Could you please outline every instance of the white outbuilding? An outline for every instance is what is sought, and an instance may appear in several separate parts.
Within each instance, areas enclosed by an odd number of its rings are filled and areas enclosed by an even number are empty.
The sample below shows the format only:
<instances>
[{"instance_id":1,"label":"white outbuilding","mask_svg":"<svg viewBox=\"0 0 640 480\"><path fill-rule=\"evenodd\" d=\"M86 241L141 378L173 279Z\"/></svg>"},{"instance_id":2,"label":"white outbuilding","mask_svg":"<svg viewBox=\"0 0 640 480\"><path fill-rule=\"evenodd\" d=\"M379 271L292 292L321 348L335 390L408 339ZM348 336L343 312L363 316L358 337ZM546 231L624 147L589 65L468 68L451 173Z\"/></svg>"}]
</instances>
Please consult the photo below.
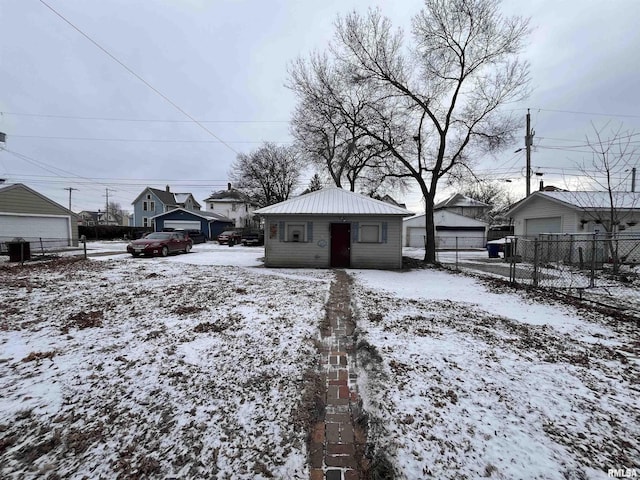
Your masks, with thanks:
<instances>
[{"instance_id":1,"label":"white outbuilding","mask_svg":"<svg viewBox=\"0 0 640 480\"><path fill-rule=\"evenodd\" d=\"M401 269L402 265L402 218L413 214L404 208L339 188L328 188L296 197L255 211L265 219L265 265L269 267L360 268Z\"/></svg>"},{"instance_id":2,"label":"white outbuilding","mask_svg":"<svg viewBox=\"0 0 640 480\"><path fill-rule=\"evenodd\" d=\"M486 243L486 235L488 224L484 222L445 210L434 211L434 218L436 241L436 249L447 249L484 248ZM403 221L403 245L408 247L425 248L425 232L426 220L425 213L408 218Z\"/></svg>"}]
</instances>

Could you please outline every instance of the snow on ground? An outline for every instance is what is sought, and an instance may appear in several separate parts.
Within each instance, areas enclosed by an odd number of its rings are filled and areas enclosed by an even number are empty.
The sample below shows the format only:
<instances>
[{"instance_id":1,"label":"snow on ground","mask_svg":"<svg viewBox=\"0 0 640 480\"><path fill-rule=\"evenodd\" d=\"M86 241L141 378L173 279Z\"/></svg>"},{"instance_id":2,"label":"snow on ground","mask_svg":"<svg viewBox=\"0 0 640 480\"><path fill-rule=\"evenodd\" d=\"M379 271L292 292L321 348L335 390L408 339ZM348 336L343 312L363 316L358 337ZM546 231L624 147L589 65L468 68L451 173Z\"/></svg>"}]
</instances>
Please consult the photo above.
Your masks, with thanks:
<instances>
[{"instance_id":1,"label":"snow on ground","mask_svg":"<svg viewBox=\"0 0 640 480\"><path fill-rule=\"evenodd\" d=\"M306 373L316 367L316 345L332 275L330 270L270 269L262 267L263 248L198 244L189 255L135 259L124 253L125 242L89 242L89 261L58 261L0 265L0 478L307 478L305 430L310 412L305 395ZM477 278L429 269L400 272L349 270L355 280L352 302L358 327L359 386L370 421L370 439L402 478L605 478L608 468L640 468L640 366L636 327L583 310L505 290ZM64 257L82 252L66 251Z\"/></svg>"},{"instance_id":2,"label":"snow on ground","mask_svg":"<svg viewBox=\"0 0 640 480\"><path fill-rule=\"evenodd\" d=\"M436 270L419 270L408 272L356 271L355 305L359 331L359 357L365 371L359 377L365 408L372 417L372 439L396 467L400 478L524 478L554 479L607 478L608 468L640 468L640 365L635 324L614 324L593 314L585 315L568 306L534 301L512 293L495 290L475 279Z\"/></svg>"},{"instance_id":3,"label":"snow on ground","mask_svg":"<svg viewBox=\"0 0 640 480\"><path fill-rule=\"evenodd\" d=\"M293 279L258 268L230 266L236 264L258 265L264 250L208 244L190 254L150 259L107 255L76 262L35 263L22 268L15 266L0 267L0 442L0 478L248 478L307 478L305 437L308 412L302 401L306 372L315 368L318 326L323 316L331 274L325 271L309 271ZM219 255L226 255L225 266L220 266ZM95 250L109 252L113 244Z\"/></svg>"}]
</instances>

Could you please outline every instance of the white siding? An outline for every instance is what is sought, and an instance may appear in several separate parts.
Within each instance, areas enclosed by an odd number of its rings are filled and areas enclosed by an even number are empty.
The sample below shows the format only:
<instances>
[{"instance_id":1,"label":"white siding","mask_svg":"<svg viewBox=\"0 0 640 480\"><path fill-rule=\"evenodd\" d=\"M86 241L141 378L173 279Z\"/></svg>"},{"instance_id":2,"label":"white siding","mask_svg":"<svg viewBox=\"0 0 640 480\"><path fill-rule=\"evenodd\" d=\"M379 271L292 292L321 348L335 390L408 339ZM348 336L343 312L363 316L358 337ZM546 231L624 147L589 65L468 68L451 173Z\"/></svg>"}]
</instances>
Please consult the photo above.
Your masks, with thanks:
<instances>
[{"instance_id":1,"label":"white siding","mask_svg":"<svg viewBox=\"0 0 640 480\"><path fill-rule=\"evenodd\" d=\"M401 217L373 216L344 216L284 215L270 215L266 217L265 234L265 265L269 267L296 267L329 268L331 248L330 223L352 223L352 240L353 238L353 222L387 222L386 243L367 243L351 242L351 268L366 268L399 269L402 265L401 228L402 221ZM311 241L301 242L288 242L280 241L280 222L313 222L313 235Z\"/></svg>"},{"instance_id":2,"label":"white siding","mask_svg":"<svg viewBox=\"0 0 640 480\"><path fill-rule=\"evenodd\" d=\"M547 199L538 197L532 199L529 203L520 210L514 213L513 219L514 225L514 234L521 236L526 235L526 219L538 219L556 217L561 217L561 233L574 233L580 231L577 225L577 215L575 209Z\"/></svg>"}]
</instances>

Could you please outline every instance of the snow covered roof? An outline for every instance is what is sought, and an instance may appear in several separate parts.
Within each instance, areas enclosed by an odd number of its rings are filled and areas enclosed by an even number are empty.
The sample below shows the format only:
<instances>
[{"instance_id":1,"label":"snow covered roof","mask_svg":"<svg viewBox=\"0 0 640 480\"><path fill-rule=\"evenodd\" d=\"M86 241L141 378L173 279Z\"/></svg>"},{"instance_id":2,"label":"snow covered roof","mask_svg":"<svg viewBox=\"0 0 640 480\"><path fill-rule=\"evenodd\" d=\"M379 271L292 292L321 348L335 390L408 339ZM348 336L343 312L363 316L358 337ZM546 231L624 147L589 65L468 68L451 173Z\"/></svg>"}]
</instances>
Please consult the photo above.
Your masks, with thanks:
<instances>
[{"instance_id":1,"label":"snow covered roof","mask_svg":"<svg viewBox=\"0 0 640 480\"><path fill-rule=\"evenodd\" d=\"M466 207L490 207L490 205L458 193L457 193L438 203L434 206L434 210L445 208Z\"/></svg>"},{"instance_id":2,"label":"snow covered roof","mask_svg":"<svg viewBox=\"0 0 640 480\"><path fill-rule=\"evenodd\" d=\"M581 210L600 210L612 207L608 191L538 191L532 193L530 196L513 205L512 208L504 215L510 215L524 206L531 200L535 198L545 198ZM640 209L640 192L612 192L613 200L613 205L615 209Z\"/></svg>"},{"instance_id":3,"label":"snow covered roof","mask_svg":"<svg viewBox=\"0 0 640 480\"><path fill-rule=\"evenodd\" d=\"M548 192L538 192L542 195L581 208L590 208L597 209L608 208L612 205L608 191L576 191L572 192L560 191L552 191ZM622 208L627 209L640 208L640 192L612 192L613 198L613 204L615 208Z\"/></svg>"},{"instance_id":4,"label":"snow covered roof","mask_svg":"<svg viewBox=\"0 0 640 480\"><path fill-rule=\"evenodd\" d=\"M185 204L190 196L194 205L201 206L195 199L191 193L174 193L175 200L177 204Z\"/></svg>"},{"instance_id":5,"label":"snow covered roof","mask_svg":"<svg viewBox=\"0 0 640 480\"><path fill-rule=\"evenodd\" d=\"M266 207L256 210L255 213L263 215L289 214L344 215L390 215L409 216L413 214L403 208L353 192L336 187L332 187L312 192Z\"/></svg>"}]
</instances>

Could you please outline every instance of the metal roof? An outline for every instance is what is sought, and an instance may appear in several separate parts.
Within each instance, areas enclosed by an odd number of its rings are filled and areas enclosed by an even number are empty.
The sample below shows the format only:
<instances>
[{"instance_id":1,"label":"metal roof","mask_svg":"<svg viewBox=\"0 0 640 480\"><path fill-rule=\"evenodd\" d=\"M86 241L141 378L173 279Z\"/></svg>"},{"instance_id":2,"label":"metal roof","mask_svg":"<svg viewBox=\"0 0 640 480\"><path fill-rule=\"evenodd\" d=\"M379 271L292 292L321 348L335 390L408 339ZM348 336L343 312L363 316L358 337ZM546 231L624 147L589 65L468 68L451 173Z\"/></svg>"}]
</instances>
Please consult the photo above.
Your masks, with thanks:
<instances>
[{"instance_id":1,"label":"metal roof","mask_svg":"<svg viewBox=\"0 0 640 480\"><path fill-rule=\"evenodd\" d=\"M612 207L608 191L537 191L513 205L504 215L510 215L521 209L525 205L535 198L545 198L560 203L578 210L605 210ZM640 192L612 192L613 200L613 208L618 209L630 210L635 209L640 210Z\"/></svg>"},{"instance_id":2,"label":"metal roof","mask_svg":"<svg viewBox=\"0 0 640 480\"><path fill-rule=\"evenodd\" d=\"M295 214L334 215L388 215L411 216L411 212L403 208L356 193L334 187L320 190L309 193L266 207L257 210L253 213L264 215Z\"/></svg>"}]
</instances>

